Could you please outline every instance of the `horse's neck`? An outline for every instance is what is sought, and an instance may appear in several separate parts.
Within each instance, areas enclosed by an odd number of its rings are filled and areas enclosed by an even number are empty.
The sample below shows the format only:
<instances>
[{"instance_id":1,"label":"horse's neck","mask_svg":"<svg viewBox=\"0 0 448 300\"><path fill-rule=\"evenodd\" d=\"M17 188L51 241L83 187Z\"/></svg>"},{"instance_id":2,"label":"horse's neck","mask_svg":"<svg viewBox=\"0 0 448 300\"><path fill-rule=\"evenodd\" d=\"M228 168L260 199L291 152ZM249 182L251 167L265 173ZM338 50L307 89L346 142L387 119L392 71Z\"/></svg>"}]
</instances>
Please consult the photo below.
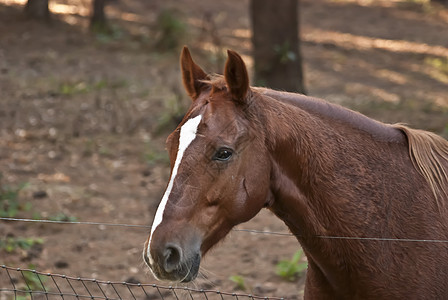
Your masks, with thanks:
<instances>
[{"instance_id":1,"label":"horse's neck","mask_svg":"<svg viewBox=\"0 0 448 300\"><path fill-rule=\"evenodd\" d=\"M326 203L330 203L331 180L327 179L333 172L336 149L338 145L334 142L344 137L331 130L332 128L318 117L297 107L284 102L279 102L272 100L265 103L269 106L266 110L267 114L265 122L267 129L267 144L270 149L272 157L272 172L273 176L272 185L272 191L276 200L272 209L289 227L294 234L303 234L299 230L312 234L321 234L328 224L322 224L322 220L329 220L327 214L334 215L325 205L320 205L320 201L325 199Z\"/></svg>"},{"instance_id":2,"label":"horse's neck","mask_svg":"<svg viewBox=\"0 0 448 300\"><path fill-rule=\"evenodd\" d=\"M319 116L333 122L343 122L346 126L355 128L366 133L371 137L383 141L402 141L403 135L393 127L369 118L359 113L328 102L321 99L309 97L299 94L285 92L281 92L269 89L261 88L255 88L255 90L264 95L270 97L288 105L295 106L316 116Z\"/></svg>"},{"instance_id":3,"label":"horse's neck","mask_svg":"<svg viewBox=\"0 0 448 300\"><path fill-rule=\"evenodd\" d=\"M369 226L378 232L367 232L373 236L380 236L382 228L374 225L376 220L368 220L367 214L378 215L374 207L362 207L372 200L372 196L367 194L365 186L379 181L369 168L370 160L380 164L388 164L389 153L383 153L385 143L391 152L400 152L402 156L407 155L404 136L397 130L393 129L389 132L382 132L379 127L370 132L368 126L355 124L356 120L349 122L332 118L325 113L319 113L319 106L327 104L322 103L317 105L307 104L313 108L307 111L296 104L262 97L263 115L261 122L266 128L266 144L271 153L272 159L271 190L274 200L270 209L281 219L297 237L307 254L309 261L316 265L322 264L319 268L328 282L335 286L343 284L336 275L338 266L347 264L346 257L354 258L358 254L350 255L345 251L361 251L355 247L349 250L337 240L328 240L315 237L320 235L343 236L360 236L360 232ZM365 209L360 214L360 208Z\"/></svg>"},{"instance_id":4,"label":"horse's neck","mask_svg":"<svg viewBox=\"0 0 448 300\"><path fill-rule=\"evenodd\" d=\"M326 235L334 233L348 235L356 234L353 230L365 223L365 216L355 211L360 198L364 197L363 201L368 201L369 195L362 195L363 190L368 191L363 185L368 185L374 181L379 182L371 168L372 162L379 164L391 164L387 159L392 159L392 153L399 152L400 159L407 155L406 142L403 134L398 130L358 114L319 100L314 104L312 99L301 95L294 99L294 95L267 90L261 90L267 136L267 144L271 151L273 168L272 190L275 200L272 209L290 228L293 233L300 235ZM390 151L383 151L386 147Z\"/></svg>"},{"instance_id":5,"label":"horse's neck","mask_svg":"<svg viewBox=\"0 0 448 300\"><path fill-rule=\"evenodd\" d=\"M378 260L390 263L395 276L399 275L408 257L391 257L399 243L376 243L363 241L355 237L383 237L445 239L448 225L440 214L429 185L410 161L407 137L399 129L376 122L356 113L321 102L313 103L310 98L271 91L261 92L259 98L261 106L257 114L262 118L259 123L265 126L266 143L271 155L271 192L273 197L270 208L290 229L297 237L306 253L310 265L307 280L314 282L316 287L331 287L334 299L337 290L354 291L358 289L375 290L370 281L364 281L364 288L360 275L375 276L382 273ZM422 244L413 250L408 249L404 244L400 244L402 254L412 250L416 256L426 246ZM325 238L321 236L342 237L354 237L354 239ZM350 294L340 294L340 298L357 296ZM392 252L388 247L395 247Z\"/></svg>"}]
</instances>

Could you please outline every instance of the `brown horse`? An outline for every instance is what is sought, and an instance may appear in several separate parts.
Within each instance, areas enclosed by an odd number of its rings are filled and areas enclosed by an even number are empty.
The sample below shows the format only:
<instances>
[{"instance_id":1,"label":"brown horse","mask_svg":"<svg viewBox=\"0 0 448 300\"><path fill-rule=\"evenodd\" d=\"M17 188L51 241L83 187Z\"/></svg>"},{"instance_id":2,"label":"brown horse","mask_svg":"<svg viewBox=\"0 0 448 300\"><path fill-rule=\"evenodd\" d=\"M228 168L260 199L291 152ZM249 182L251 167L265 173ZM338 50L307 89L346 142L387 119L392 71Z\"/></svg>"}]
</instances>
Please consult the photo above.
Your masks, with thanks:
<instances>
[{"instance_id":1,"label":"brown horse","mask_svg":"<svg viewBox=\"0 0 448 300\"><path fill-rule=\"evenodd\" d=\"M186 91L193 101L183 121L166 140L171 162L171 177L156 214L152 228L144 249L144 258L156 277L162 280L191 282L197 275L201 257L236 225L249 220L265 207L282 219L297 238L306 253L309 264L304 295L310 299L438 299L448 298L448 244L443 241L448 239L448 142L437 135L399 125L386 125L339 106L302 95L250 87L246 66L238 54L229 50L223 76L209 76L193 62L188 49L184 48L181 57L182 76ZM322 236L348 237L329 239Z\"/></svg>"}]
</instances>

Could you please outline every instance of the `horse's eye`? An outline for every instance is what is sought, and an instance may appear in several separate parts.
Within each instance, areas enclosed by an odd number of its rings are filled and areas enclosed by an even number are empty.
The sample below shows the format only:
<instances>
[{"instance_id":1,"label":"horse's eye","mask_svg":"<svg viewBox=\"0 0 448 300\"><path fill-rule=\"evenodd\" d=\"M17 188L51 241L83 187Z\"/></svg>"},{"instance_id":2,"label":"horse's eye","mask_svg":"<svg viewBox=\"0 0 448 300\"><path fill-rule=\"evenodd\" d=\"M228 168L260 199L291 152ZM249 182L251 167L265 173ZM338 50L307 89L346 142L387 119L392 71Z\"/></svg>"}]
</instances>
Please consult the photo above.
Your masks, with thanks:
<instances>
[{"instance_id":1,"label":"horse's eye","mask_svg":"<svg viewBox=\"0 0 448 300\"><path fill-rule=\"evenodd\" d=\"M232 150L231 150L227 148L220 148L214 155L212 160L225 161L229 160L233 153Z\"/></svg>"}]
</instances>

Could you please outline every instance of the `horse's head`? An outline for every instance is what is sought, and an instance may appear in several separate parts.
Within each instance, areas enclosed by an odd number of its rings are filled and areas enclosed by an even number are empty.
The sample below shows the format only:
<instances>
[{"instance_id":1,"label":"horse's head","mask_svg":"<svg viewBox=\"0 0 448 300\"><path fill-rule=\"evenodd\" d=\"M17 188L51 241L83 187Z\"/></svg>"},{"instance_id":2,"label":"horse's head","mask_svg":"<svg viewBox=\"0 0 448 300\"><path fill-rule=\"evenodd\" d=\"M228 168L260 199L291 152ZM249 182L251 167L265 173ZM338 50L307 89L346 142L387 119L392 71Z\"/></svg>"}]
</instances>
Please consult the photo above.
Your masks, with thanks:
<instances>
[{"instance_id":1,"label":"horse's head","mask_svg":"<svg viewBox=\"0 0 448 300\"><path fill-rule=\"evenodd\" d=\"M174 132L167 138L167 148L169 152L171 164L171 176L165 192L157 210L150 234L144 248L144 258L155 276L161 280L178 281L192 281L198 273L201 257L236 225L254 217L269 200L270 163L261 122L257 121L250 104L253 99L245 64L238 54L229 50L223 77L212 78L192 61L188 48L184 48L181 57L181 64L183 83L188 94L192 99L192 104L183 120Z\"/></svg>"}]
</instances>

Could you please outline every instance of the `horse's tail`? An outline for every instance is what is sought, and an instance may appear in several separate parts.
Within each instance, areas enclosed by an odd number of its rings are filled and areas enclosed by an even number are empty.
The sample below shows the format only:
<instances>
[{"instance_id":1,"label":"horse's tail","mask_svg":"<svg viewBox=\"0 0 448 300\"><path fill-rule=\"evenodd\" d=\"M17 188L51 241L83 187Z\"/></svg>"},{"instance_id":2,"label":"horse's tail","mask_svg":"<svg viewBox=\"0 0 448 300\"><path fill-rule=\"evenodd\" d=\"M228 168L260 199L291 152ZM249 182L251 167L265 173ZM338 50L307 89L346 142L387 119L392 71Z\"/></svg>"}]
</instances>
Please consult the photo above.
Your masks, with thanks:
<instances>
[{"instance_id":1,"label":"horse's tail","mask_svg":"<svg viewBox=\"0 0 448 300\"><path fill-rule=\"evenodd\" d=\"M401 124L395 124L394 127L402 131L406 135L409 146L409 154L413 163L416 168L423 176L429 184L439 206L439 207L443 207L444 203L440 203L439 199L448 198L448 141L441 137L433 133L421 130L412 129Z\"/></svg>"}]
</instances>

